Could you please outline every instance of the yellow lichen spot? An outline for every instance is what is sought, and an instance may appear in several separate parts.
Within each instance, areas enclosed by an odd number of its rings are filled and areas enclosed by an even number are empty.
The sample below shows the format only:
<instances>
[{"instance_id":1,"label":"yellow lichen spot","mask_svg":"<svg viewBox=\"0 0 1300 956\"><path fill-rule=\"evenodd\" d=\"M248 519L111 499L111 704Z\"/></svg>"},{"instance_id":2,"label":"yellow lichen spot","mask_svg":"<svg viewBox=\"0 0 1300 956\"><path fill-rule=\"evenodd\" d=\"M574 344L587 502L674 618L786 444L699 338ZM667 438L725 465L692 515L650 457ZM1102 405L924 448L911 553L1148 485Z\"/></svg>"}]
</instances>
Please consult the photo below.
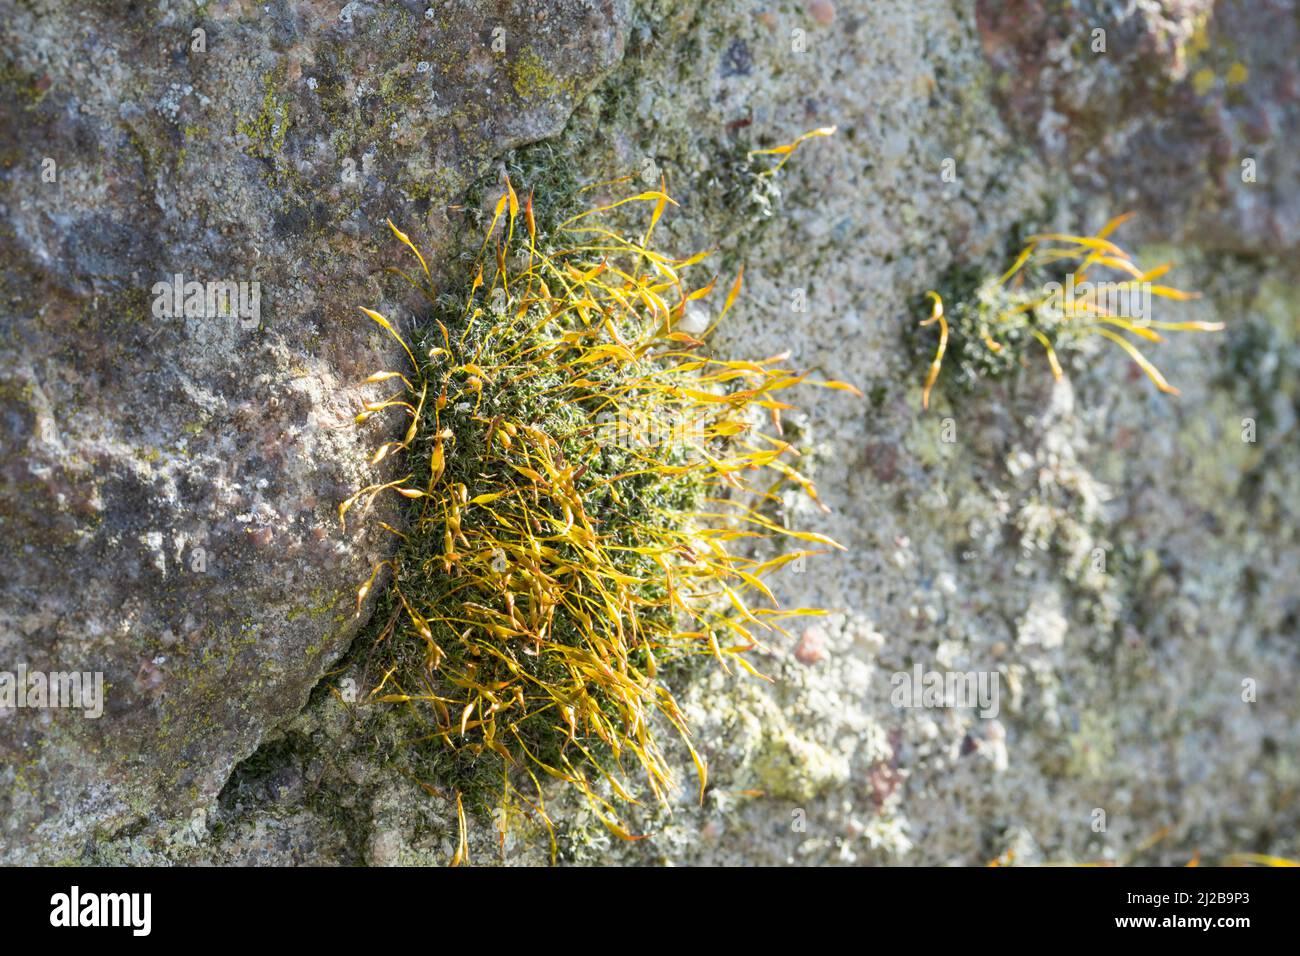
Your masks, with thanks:
<instances>
[{"instance_id":1,"label":"yellow lichen spot","mask_svg":"<svg viewBox=\"0 0 1300 956\"><path fill-rule=\"evenodd\" d=\"M510 68L511 80L516 93L521 97L528 98L536 96L551 96L563 90L563 83L549 71L540 57L531 49L525 49Z\"/></svg>"},{"instance_id":2,"label":"yellow lichen spot","mask_svg":"<svg viewBox=\"0 0 1300 956\"><path fill-rule=\"evenodd\" d=\"M1199 70L1194 74L1192 81L1193 87L1198 95L1203 96L1207 94L1214 85L1216 79L1214 71L1207 67Z\"/></svg>"},{"instance_id":3,"label":"yellow lichen spot","mask_svg":"<svg viewBox=\"0 0 1300 956\"><path fill-rule=\"evenodd\" d=\"M1209 20L1208 15L1201 15L1197 20L1194 32L1186 45L1187 52L1194 58L1198 56L1209 48L1208 24Z\"/></svg>"},{"instance_id":4,"label":"yellow lichen spot","mask_svg":"<svg viewBox=\"0 0 1300 956\"><path fill-rule=\"evenodd\" d=\"M1248 69L1242 62L1235 62L1230 68L1226 75L1226 81L1228 85L1233 86L1240 85L1246 81L1249 75Z\"/></svg>"}]
</instances>

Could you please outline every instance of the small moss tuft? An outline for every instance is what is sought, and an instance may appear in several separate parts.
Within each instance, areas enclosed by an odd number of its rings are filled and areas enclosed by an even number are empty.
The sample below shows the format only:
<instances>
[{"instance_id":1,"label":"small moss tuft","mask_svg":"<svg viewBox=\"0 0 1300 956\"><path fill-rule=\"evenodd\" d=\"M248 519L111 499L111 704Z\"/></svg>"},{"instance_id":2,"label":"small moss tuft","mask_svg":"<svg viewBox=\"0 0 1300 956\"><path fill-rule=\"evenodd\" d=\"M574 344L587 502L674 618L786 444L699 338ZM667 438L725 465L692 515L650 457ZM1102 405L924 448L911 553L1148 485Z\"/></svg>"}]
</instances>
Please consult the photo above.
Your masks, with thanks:
<instances>
[{"instance_id":1,"label":"small moss tuft","mask_svg":"<svg viewBox=\"0 0 1300 956\"><path fill-rule=\"evenodd\" d=\"M1158 344L1166 331L1220 331L1223 324L1197 321L1155 321L1150 304L1156 299L1186 301L1199 296L1157 282L1171 269L1167 263L1144 271L1131 256L1107 237L1130 216L1116 217L1093 236L1047 234L1033 235L1007 271L998 277L986 277L966 267L951 272L942 287L949 303L934 290L924 296L931 314L920 326L937 325L939 339L922 392L922 406L928 408L931 391L944 365L952 369L945 380L957 389L969 389L982 380L1000 377L1025 364L1027 353L1040 347L1056 379L1064 375L1058 352L1089 347L1096 337L1107 339L1126 352L1161 391L1177 395L1177 391L1127 336ZM1119 281L1089 281L1092 270L1119 275Z\"/></svg>"}]
</instances>

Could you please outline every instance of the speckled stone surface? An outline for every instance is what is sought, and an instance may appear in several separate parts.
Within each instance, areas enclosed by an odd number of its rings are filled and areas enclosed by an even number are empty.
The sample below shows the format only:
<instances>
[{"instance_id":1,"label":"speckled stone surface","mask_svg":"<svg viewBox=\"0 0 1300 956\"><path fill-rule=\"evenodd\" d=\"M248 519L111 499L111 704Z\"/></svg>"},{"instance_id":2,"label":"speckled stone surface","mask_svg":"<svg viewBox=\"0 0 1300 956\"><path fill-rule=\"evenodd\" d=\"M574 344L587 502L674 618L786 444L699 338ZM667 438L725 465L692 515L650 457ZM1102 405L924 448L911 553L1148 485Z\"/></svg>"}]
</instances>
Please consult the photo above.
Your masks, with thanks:
<instances>
[{"instance_id":1,"label":"speckled stone surface","mask_svg":"<svg viewBox=\"0 0 1300 956\"><path fill-rule=\"evenodd\" d=\"M623 14L616 4L559 3L299 3L0 4L0 295L0 400L5 427L0 438L0 668L101 671L108 685L104 717L90 721L62 711L16 711L0 716L0 860L75 858L96 835L206 806L267 728L292 715L355 631L353 594L386 545L362 528L341 531L335 508L363 478L368 438L351 426L366 375L395 361L401 351L356 310L360 304L398 309L397 286L386 277L387 216L408 223L445 208L496 153L558 131L581 96L621 55ZM153 286L179 281L250 283L246 314L159 317Z\"/></svg>"}]
</instances>

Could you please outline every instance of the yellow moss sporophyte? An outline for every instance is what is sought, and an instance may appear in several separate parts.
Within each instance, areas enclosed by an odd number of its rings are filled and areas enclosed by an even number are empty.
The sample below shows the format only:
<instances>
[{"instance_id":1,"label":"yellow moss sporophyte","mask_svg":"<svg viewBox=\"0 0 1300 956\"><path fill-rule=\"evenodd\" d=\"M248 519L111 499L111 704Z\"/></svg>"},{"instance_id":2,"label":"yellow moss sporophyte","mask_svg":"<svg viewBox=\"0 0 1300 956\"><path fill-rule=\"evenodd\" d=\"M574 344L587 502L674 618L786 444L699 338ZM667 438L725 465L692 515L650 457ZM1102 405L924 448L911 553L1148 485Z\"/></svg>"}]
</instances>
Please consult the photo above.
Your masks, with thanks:
<instances>
[{"instance_id":1,"label":"yellow moss sporophyte","mask_svg":"<svg viewBox=\"0 0 1300 956\"><path fill-rule=\"evenodd\" d=\"M1092 336L1107 339L1125 352L1162 393L1179 394L1134 342L1161 343L1163 332L1211 332L1223 330L1222 323L1199 321L1160 321L1153 318L1153 300L1184 302L1199 296L1158 282L1171 268L1167 263L1146 270L1108 237L1132 215L1128 214L1111 219L1096 235L1084 236L1056 233L1034 235L1004 274L984 280L946 309L943 300L936 290L926 294L932 310L921 326L939 325L938 343L922 389L922 407L928 408L932 391L951 347L960 346L960 376L969 384L980 377L996 375L1017 365L1031 338L1043 350L1053 375L1059 380L1063 373L1058 351L1079 348ZM1092 270L1106 270L1120 277L1119 281L1089 281Z\"/></svg>"},{"instance_id":2,"label":"yellow moss sporophyte","mask_svg":"<svg viewBox=\"0 0 1300 956\"><path fill-rule=\"evenodd\" d=\"M429 321L405 336L377 310L363 312L401 344L408 368L375 373L366 382L395 384L394 393L365 404L356 421L395 409L408 420L402 438L381 444L372 461L402 455L402 477L361 489L340 506L340 519L386 492L411 502L406 528L384 527L400 539L394 557L378 565L357 594L358 608L386 571L379 642L388 662L367 700L406 707L423 728L412 743L445 750L470 780L491 777L499 806L522 806L556 836L543 799L547 777L572 785L611 833L632 840L619 806L651 799L666 805L677 784L662 734L674 733L695 766L701 800L707 783L706 765L670 685L676 667L696 657L757 676L747 654L790 620L824 612L780 606L765 578L783 566L840 545L816 532L787 527L780 515L781 493L792 488L816 500L815 486L798 468L799 451L783 437L782 417L794 388L809 385L861 395L853 386L789 369L786 355L735 361L713 355L708 334L736 305L744 277L736 275L708 332L692 334L679 328L689 305L714 293L716 279L694 286L689 277L708 254L675 258L654 248L654 230L673 201L662 186L585 209L542 235L534 218L533 195L520 196L507 178L464 294L437 296L425 258L406 234L389 224L420 270L403 274L433 305ZM604 223L612 212L644 207L645 229L627 237ZM456 786L462 835L455 862L466 862L464 787Z\"/></svg>"}]
</instances>

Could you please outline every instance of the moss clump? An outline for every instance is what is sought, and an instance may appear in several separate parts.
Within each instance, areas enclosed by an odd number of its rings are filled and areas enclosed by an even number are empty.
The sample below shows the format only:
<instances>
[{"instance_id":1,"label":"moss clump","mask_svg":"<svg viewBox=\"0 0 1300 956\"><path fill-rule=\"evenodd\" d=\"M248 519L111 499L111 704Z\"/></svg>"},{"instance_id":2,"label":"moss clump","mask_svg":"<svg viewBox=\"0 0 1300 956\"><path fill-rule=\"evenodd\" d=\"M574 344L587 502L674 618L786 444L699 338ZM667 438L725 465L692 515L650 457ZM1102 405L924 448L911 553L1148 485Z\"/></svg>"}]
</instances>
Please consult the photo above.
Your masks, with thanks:
<instances>
[{"instance_id":1,"label":"moss clump","mask_svg":"<svg viewBox=\"0 0 1300 956\"><path fill-rule=\"evenodd\" d=\"M926 293L931 313L921 326L938 325L939 341L923 390L923 407L928 407L931 390L945 364L952 369L945 380L959 389L968 389L981 380L1000 377L1025 363L1028 351L1041 347L1055 378L1063 375L1058 353L1064 350L1083 350L1100 336L1124 350L1161 391L1178 394L1128 336L1141 341L1160 343L1162 331L1219 331L1220 323L1156 321L1152 316L1153 299L1184 301L1198 297L1157 282L1171 267L1167 264L1143 270L1129 254L1107 238L1129 216L1120 216L1092 236L1045 234L1033 236L1006 272L991 278L969 269L954 270L943 285L948 305L937 291ZM1118 282L1090 279L1092 271L1119 275Z\"/></svg>"},{"instance_id":2,"label":"moss clump","mask_svg":"<svg viewBox=\"0 0 1300 956\"><path fill-rule=\"evenodd\" d=\"M836 545L822 536L786 529L762 513L780 485L791 481L815 496L812 485L787 462L797 453L781 435L782 393L807 379L782 367L780 358L731 362L709 356L705 331L681 329L689 304L714 292L714 281L694 288L686 277L703 256L675 259L652 250L653 230L673 200L656 189L574 214L545 231L539 229L532 196L521 199L507 180L465 290L435 296L425 260L403 232L392 230L418 261L420 271L405 277L428 293L433 314L407 341L380 313L363 310L403 343L411 368L374 374L368 381L401 383L395 395L366 404L358 420L396 408L409 419L405 437L379 447L374 461L399 453L409 469L400 480L364 488L341 506L340 515L384 492L408 498L411 511L396 558L378 566L359 594L359 603L385 570L392 574L376 648L384 669L368 700L403 706L422 729L412 735L451 785L475 797L492 785L505 805L516 795L547 825L541 781L548 776L576 786L609 830L627 839L615 802L635 799L641 786L661 801L672 791L675 777L658 735L672 728L695 758L702 794L707 774L664 676L674 664L703 657L751 671L744 654L789 617L813 612L779 609L761 577L811 551L797 550L763 561L743 555L737 544L785 535L820 547ZM625 237L600 224L601 213L630 203L645 206L650 218L643 234ZM741 289L737 276L718 315L724 317Z\"/></svg>"}]
</instances>

